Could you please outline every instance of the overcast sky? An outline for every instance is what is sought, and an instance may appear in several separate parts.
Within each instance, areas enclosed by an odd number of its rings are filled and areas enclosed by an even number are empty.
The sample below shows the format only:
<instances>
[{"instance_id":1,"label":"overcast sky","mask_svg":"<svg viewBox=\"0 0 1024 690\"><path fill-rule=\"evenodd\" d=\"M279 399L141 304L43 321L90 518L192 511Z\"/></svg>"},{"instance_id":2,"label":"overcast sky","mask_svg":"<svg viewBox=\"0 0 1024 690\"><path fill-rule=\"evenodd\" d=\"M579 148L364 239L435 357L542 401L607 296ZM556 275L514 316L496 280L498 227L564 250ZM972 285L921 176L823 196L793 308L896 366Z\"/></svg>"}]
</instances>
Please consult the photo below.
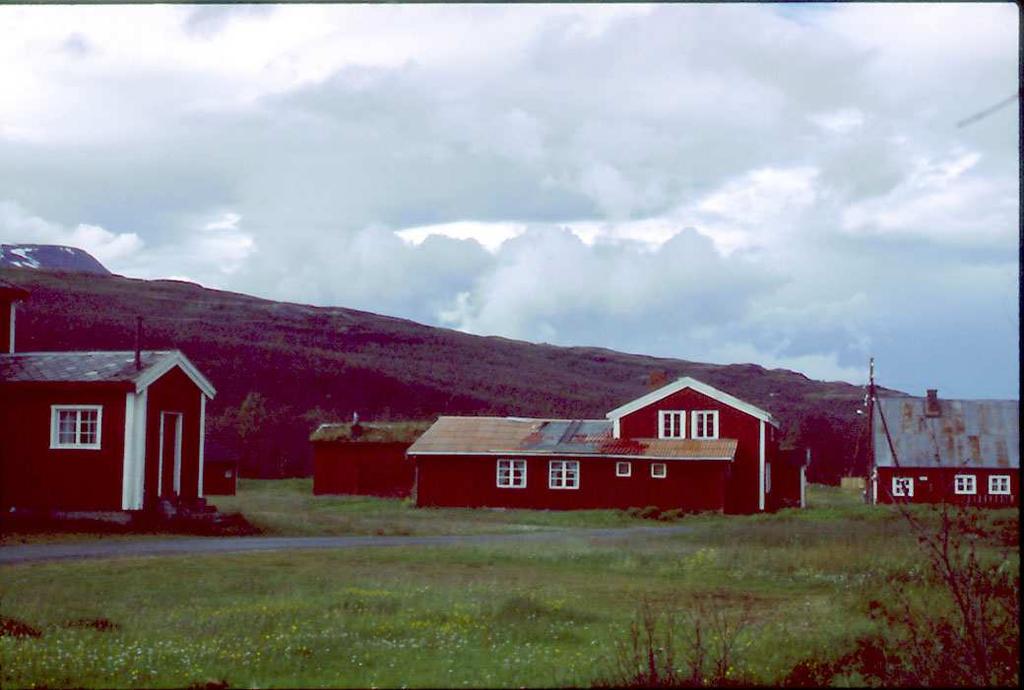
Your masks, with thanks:
<instances>
[{"instance_id":1,"label":"overcast sky","mask_svg":"<svg viewBox=\"0 0 1024 690\"><path fill-rule=\"evenodd\" d=\"M114 272L137 277L174 277L275 299L357 308L473 332L567 345L590 345L718 363L749 362L801 371L812 378L864 382L868 355L875 355L880 382L918 395L930 386L951 397L1018 397L1018 104L965 126L956 123L1017 92L1017 8L1003 3L962 5L288 6L0 7L0 242L66 243L88 250Z\"/></svg>"}]
</instances>

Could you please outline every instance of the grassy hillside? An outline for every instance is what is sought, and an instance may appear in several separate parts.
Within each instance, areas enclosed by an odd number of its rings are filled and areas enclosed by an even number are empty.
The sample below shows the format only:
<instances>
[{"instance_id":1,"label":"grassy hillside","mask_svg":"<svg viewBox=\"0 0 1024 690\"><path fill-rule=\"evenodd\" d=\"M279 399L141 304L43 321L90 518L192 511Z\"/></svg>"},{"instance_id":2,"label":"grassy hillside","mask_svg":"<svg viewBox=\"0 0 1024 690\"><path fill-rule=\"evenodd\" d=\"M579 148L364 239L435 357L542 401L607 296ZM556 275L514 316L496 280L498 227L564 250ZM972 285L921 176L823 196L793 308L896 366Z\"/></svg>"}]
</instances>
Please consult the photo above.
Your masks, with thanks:
<instances>
[{"instance_id":1,"label":"grassy hillside","mask_svg":"<svg viewBox=\"0 0 1024 690\"><path fill-rule=\"evenodd\" d=\"M347 421L356 410L364 421L387 419L430 419L439 414L483 414L602 418L605 412L648 391L652 380L671 380L682 375L693 376L771 411L781 420L787 441L811 446L815 454L810 477L827 481L862 465L866 441L856 411L864 390L845 383L813 381L799 373L781 369L768 370L754 364L718 365L624 353L593 347L559 347L494 337L482 337L355 310L275 302L171 280L147 281L118 277L3 268L0 278L28 289L32 297L18 309L17 346L20 351L75 349L132 349L136 314L145 317L145 349L180 348L205 372L219 391L210 408L211 455L238 454L246 476L307 475L312 465L306 436L321 421Z\"/></svg>"}]
</instances>

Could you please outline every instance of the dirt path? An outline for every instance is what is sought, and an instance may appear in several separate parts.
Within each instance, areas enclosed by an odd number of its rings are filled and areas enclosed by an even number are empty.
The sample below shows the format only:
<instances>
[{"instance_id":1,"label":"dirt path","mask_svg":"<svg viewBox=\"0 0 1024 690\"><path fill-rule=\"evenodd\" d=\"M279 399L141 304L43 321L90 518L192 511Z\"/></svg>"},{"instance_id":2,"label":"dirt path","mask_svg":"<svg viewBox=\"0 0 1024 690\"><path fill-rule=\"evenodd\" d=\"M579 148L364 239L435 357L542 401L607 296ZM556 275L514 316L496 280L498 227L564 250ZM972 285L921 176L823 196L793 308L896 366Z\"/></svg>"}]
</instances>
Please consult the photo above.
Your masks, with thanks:
<instances>
[{"instance_id":1,"label":"dirt path","mask_svg":"<svg viewBox=\"0 0 1024 690\"><path fill-rule=\"evenodd\" d=\"M692 527L677 525L661 527L637 527L631 528L571 529L505 534L404 536L277 537L210 537L163 539L132 541L104 541L55 544L32 544L0 546L0 565L71 559L111 558L192 554L199 555L212 554L309 549L336 549L395 546L438 546L519 542L551 541L574 538L597 539L631 539L646 537L674 535L691 531Z\"/></svg>"}]
</instances>

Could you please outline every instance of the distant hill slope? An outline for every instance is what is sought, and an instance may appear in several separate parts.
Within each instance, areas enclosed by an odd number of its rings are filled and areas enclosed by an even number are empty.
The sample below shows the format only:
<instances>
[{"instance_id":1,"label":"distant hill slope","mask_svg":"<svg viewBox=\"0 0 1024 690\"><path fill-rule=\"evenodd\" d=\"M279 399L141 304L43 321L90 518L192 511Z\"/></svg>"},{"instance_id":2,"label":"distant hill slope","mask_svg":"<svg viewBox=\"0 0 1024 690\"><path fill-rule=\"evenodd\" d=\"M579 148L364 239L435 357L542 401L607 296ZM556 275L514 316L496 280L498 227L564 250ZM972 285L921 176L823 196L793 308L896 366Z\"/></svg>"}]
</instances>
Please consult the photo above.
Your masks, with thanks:
<instances>
[{"instance_id":1,"label":"distant hill slope","mask_svg":"<svg viewBox=\"0 0 1024 690\"><path fill-rule=\"evenodd\" d=\"M771 411L783 423L784 440L813 447L812 479L829 480L864 467L867 446L861 417L856 414L864 389L845 383L816 381L784 369L767 370L754 364L718 365L624 353L593 347L562 347L474 335L355 310L281 303L170 280L146 281L114 276L4 269L0 278L28 289L32 296L18 309L17 350L132 349L136 314L145 316L145 348L180 348L205 372L219 391L209 409L211 446L240 457L245 475L255 476L306 475L312 468L307 434L322 421L347 421L356 410L362 419L427 419L443 413L602 418L607 411L648 391L654 382L690 375Z\"/></svg>"},{"instance_id":2,"label":"distant hill slope","mask_svg":"<svg viewBox=\"0 0 1024 690\"><path fill-rule=\"evenodd\" d=\"M25 268L110 275L110 273L102 264L86 251L73 247L57 245L23 244L0 244L0 268Z\"/></svg>"}]
</instances>

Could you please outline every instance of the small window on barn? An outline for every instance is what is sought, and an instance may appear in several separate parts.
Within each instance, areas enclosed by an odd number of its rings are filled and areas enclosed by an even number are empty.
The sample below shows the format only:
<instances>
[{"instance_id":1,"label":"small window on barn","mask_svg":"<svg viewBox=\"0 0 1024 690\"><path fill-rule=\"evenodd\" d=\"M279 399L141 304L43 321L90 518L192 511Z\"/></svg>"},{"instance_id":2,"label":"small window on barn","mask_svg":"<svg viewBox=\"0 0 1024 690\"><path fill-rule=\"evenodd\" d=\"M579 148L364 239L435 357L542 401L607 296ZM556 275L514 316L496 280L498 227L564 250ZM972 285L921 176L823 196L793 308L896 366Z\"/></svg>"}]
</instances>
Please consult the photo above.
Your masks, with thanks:
<instances>
[{"instance_id":1,"label":"small window on barn","mask_svg":"<svg viewBox=\"0 0 1024 690\"><path fill-rule=\"evenodd\" d=\"M526 473L527 469L525 460L509 460L497 460L497 486L500 488L526 488Z\"/></svg>"},{"instance_id":2,"label":"small window on barn","mask_svg":"<svg viewBox=\"0 0 1024 690\"><path fill-rule=\"evenodd\" d=\"M954 493L960 495L972 495L976 494L976 479L975 475L955 475L954 480Z\"/></svg>"},{"instance_id":3,"label":"small window on barn","mask_svg":"<svg viewBox=\"0 0 1024 690\"><path fill-rule=\"evenodd\" d=\"M665 463L651 463L651 478L665 478L667 475L667 467Z\"/></svg>"},{"instance_id":4,"label":"small window on barn","mask_svg":"<svg viewBox=\"0 0 1024 690\"><path fill-rule=\"evenodd\" d=\"M579 489L579 461L563 461L553 460L549 462L549 488L554 489Z\"/></svg>"},{"instance_id":5,"label":"small window on barn","mask_svg":"<svg viewBox=\"0 0 1024 690\"><path fill-rule=\"evenodd\" d=\"M895 497L913 497L914 493L914 479L911 477L892 477L892 495Z\"/></svg>"},{"instance_id":6,"label":"small window on barn","mask_svg":"<svg viewBox=\"0 0 1024 690\"><path fill-rule=\"evenodd\" d=\"M990 475L988 479L988 488L989 494L996 495L1008 495L1011 493L1010 488L1010 475Z\"/></svg>"},{"instance_id":7,"label":"small window on barn","mask_svg":"<svg viewBox=\"0 0 1024 690\"><path fill-rule=\"evenodd\" d=\"M616 477L631 477L631 462L616 462Z\"/></svg>"},{"instance_id":8,"label":"small window on barn","mask_svg":"<svg viewBox=\"0 0 1024 690\"><path fill-rule=\"evenodd\" d=\"M659 438L685 438L685 423L686 415L685 411L677 410L659 410Z\"/></svg>"},{"instance_id":9,"label":"small window on barn","mask_svg":"<svg viewBox=\"0 0 1024 690\"><path fill-rule=\"evenodd\" d=\"M718 411L694 411L692 414L692 423L691 438L696 439L718 439Z\"/></svg>"},{"instance_id":10,"label":"small window on barn","mask_svg":"<svg viewBox=\"0 0 1024 690\"><path fill-rule=\"evenodd\" d=\"M96 405L51 405L51 434L50 449L101 449L101 436L102 406Z\"/></svg>"}]
</instances>

